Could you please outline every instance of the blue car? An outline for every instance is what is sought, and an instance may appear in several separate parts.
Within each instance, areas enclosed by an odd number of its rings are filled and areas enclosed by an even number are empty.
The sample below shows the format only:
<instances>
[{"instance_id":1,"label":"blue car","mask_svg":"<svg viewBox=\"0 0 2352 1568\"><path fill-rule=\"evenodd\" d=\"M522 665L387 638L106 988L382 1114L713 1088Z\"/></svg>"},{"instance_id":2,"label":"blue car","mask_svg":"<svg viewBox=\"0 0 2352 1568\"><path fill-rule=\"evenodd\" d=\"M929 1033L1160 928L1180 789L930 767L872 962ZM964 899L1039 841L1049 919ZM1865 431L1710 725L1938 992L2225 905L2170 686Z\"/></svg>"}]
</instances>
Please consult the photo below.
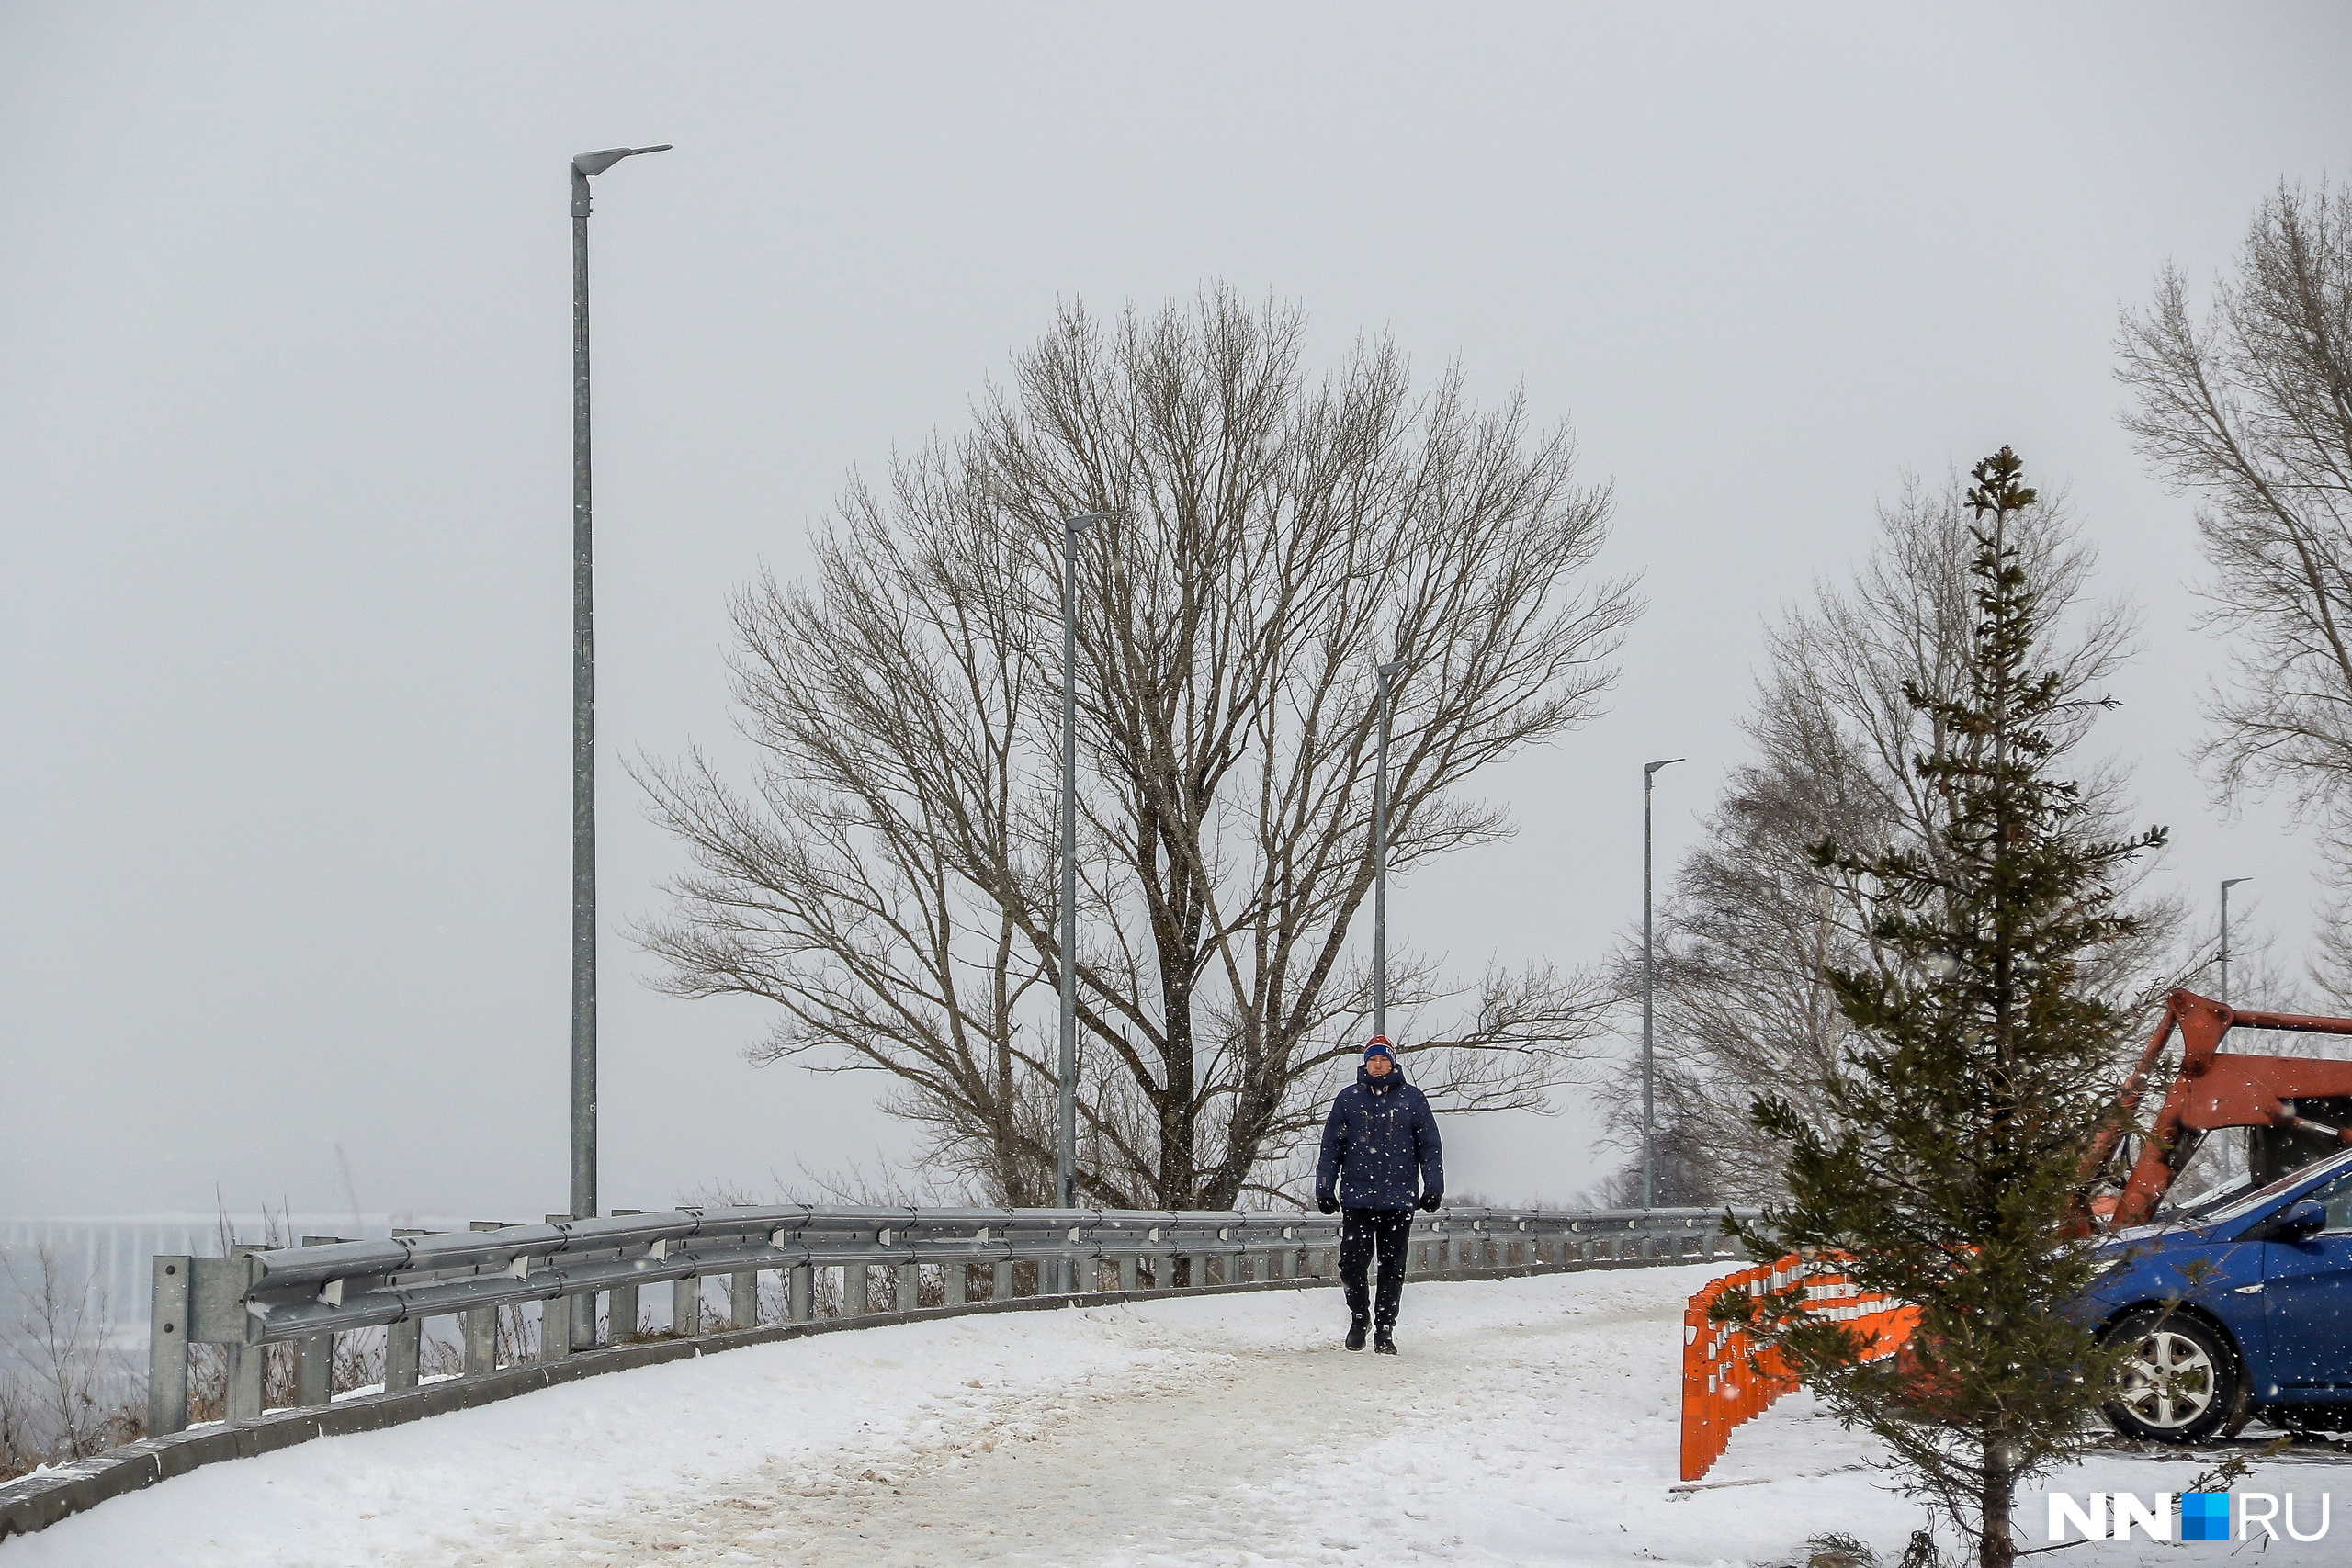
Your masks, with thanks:
<instances>
[{"instance_id":1,"label":"blue car","mask_svg":"<svg viewBox=\"0 0 2352 1568\"><path fill-rule=\"evenodd\" d=\"M2298 1431L2352 1428L2352 1151L2346 1151L2251 1191L2233 1192L2178 1210L2155 1224L2116 1233L2102 1248L2098 1280L2069 1314L2098 1325L2103 1343L2130 1345L2120 1397L2107 1409L2110 1422L2126 1436L2178 1443L2233 1432L2254 1418Z\"/></svg>"}]
</instances>

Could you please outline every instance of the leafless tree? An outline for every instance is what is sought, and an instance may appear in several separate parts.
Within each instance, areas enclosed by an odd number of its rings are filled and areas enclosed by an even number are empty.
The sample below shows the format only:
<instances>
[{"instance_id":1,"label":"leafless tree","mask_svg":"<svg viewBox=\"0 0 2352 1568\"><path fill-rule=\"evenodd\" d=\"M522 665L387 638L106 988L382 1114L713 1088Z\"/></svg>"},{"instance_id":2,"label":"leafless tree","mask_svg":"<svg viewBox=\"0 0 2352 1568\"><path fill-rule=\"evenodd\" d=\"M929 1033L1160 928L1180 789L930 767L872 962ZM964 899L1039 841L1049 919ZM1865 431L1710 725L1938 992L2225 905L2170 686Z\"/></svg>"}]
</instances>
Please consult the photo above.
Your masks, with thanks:
<instances>
[{"instance_id":1,"label":"leafless tree","mask_svg":"<svg viewBox=\"0 0 2352 1568\"><path fill-rule=\"evenodd\" d=\"M1394 874L1508 833L1504 812L1464 793L1481 767L1567 732L1592 713L1635 604L1627 585L1594 576L1609 497L1576 484L1566 429L1532 432L1521 402L1480 412L1452 372L1419 391L1393 344L1368 340L1321 378L1304 367L1300 313L1214 288L1193 304L1101 321L1073 304L976 406L970 429L896 461L880 491L854 481L817 538L813 583L759 582L736 600L735 694L759 771L741 785L707 755L639 769L654 813L691 851L672 914L641 932L678 995L758 995L782 1010L758 1058L891 1076L893 1109L928 1130L934 1162L1001 1201L1047 1201L1053 1165L1061 519L1102 512L1080 565L1081 1189L1085 1201L1150 1207L1222 1206L1280 1188L1369 1006L1356 925L1369 891L1374 665L1402 659L1392 787ZM1543 966L1462 986L1410 954L1391 961L1391 997L1414 1075L1443 1111L1541 1106L1599 1027L1596 988Z\"/></svg>"},{"instance_id":2,"label":"leafless tree","mask_svg":"<svg viewBox=\"0 0 2352 1568\"><path fill-rule=\"evenodd\" d=\"M1942 807L1913 766L1936 740L1904 688L1949 694L1962 679L1972 628L1979 617L1967 574L1975 549L1958 478L1935 490L1913 482L1882 514L1879 543L1849 585L1824 586L1771 628L1755 709L1745 724L1753 758L1731 772L1698 844L1675 871L1660 909L1654 1032L1661 1201L1681 1203L1777 1198L1781 1147L1752 1127L1749 1108L1769 1091L1827 1118L1824 1086L1849 1040L1826 976L1826 966L1861 963L1871 947L1869 918L1851 887L1816 869L1808 851L1825 840L1873 849L1901 842L1939 854ZM2105 679L2127 655L2134 628L2128 607L2086 600L2095 558L2058 503L2022 513L2012 539L2039 586L2051 655L2072 705L2054 741L2062 756L2088 738ZM2148 934L2112 959L2100 983L2138 1018L2181 970L2177 905L2139 897ZM2125 810L2126 775L2112 766L2088 767L2084 830L2106 833ZM1640 1085L1636 1062L1607 1086L1620 1135L1638 1133ZM1618 966L1621 997L1638 985L1636 951Z\"/></svg>"},{"instance_id":3,"label":"leafless tree","mask_svg":"<svg viewBox=\"0 0 2352 1568\"><path fill-rule=\"evenodd\" d=\"M0 1447L51 1462L84 1458L141 1436L141 1421L130 1395L136 1379L127 1360L110 1342L111 1325L105 1293L94 1269L75 1269L43 1245L28 1257L0 1257L0 1275L16 1299L15 1324L0 1336Z\"/></svg>"},{"instance_id":4,"label":"leafless tree","mask_svg":"<svg viewBox=\"0 0 2352 1568\"><path fill-rule=\"evenodd\" d=\"M2228 634L2233 677L2210 694L2203 756L2225 797L2248 788L2280 789L2326 826L2339 888L2352 874L2352 186L2306 191L2285 185L2257 210L2233 277L2216 281L2209 311L2199 317L2185 276L2167 268L2147 311L2126 311L2119 338L2120 377L2135 400L2124 421L2143 454L2165 479L2199 498L2199 528L2211 567L2209 623ZM2321 945L2321 982L2341 998L2352 992L2352 933L2341 905Z\"/></svg>"}]
</instances>

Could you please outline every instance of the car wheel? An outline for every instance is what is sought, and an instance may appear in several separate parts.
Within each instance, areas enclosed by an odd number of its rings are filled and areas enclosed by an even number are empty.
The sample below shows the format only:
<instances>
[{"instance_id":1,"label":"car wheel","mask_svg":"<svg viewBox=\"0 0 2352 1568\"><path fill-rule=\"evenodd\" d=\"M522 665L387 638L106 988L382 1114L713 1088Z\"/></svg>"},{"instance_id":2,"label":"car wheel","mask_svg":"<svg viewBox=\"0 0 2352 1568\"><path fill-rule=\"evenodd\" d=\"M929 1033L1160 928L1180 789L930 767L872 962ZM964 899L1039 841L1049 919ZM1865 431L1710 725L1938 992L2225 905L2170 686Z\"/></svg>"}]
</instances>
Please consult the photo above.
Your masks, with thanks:
<instances>
[{"instance_id":1,"label":"car wheel","mask_svg":"<svg viewBox=\"0 0 2352 1568\"><path fill-rule=\"evenodd\" d=\"M2201 1320L2180 1313L2144 1308L2126 1315L2105 1334L2103 1344L2124 1348L2117 1397L2104 1407L2110 1425L2126 1437L2185 1444L2205 1438L2241 1415L2245 1398L2244 1379L2236 1355L2222 1334Z\"/></svg>"}]
</instances>

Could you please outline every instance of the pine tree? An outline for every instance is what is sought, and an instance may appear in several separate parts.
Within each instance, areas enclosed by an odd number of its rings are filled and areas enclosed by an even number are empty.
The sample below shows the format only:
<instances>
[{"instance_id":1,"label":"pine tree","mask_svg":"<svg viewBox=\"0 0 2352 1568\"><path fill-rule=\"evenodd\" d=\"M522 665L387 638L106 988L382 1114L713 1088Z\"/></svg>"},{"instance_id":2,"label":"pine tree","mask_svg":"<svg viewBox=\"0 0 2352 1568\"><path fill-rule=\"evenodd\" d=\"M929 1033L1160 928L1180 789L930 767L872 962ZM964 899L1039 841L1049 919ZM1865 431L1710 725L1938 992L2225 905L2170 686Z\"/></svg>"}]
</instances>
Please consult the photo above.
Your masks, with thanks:
<instances>
[{"instance_id":1,"label":"pine tree","mask_svg":"<svg viewBox=\"0 0 2352 1568\"><path fill-rule=\"evenodd\" d=\"M1982 1568L2008 1568L2015 1556L2010 1506L2017 1484L2082 1451L2096 1437L2098 1408L2112 1393L2116 1356L2057 1309L2092 1283L2094 1242L2072 1235L2094 1139L2120 1115L2114 1075L2119 1020L2081 973L2095 953L2134 931L2114 887L2126 863L2165 841L2162 828L2119 840L2087 835L2077 784L2051 776L2050 722L2065 699L2057 674L2037 663L2037 641L2047 628L2035 581L2007 538L2011 517L2036 499L2007 446L1973 469L1973 573L1981 613L1962 687L1949 694L1905 688L1937 739L1914 767L1947 809L1940 841L1858 857L1826 840L1812 852L1823 870L1850 881L1871 912L1876 955L1870 966L1829 971L1831 987L1859 1042L1833 1078L1826 1125L1770 1097L1755 1105L1756 1125L1788 1147L1788 1201L1740 1233L1758 1258L1834 1250L1849 1279L1918 1306L1921 1321L1905 1355L1888 1358L1845 1328L1804 1314L1801 1288L1723 1303L1781 1354L1833 1413L1885 1441L1908 1483L1978 1544Z\"/></svg>"}]
</instances>

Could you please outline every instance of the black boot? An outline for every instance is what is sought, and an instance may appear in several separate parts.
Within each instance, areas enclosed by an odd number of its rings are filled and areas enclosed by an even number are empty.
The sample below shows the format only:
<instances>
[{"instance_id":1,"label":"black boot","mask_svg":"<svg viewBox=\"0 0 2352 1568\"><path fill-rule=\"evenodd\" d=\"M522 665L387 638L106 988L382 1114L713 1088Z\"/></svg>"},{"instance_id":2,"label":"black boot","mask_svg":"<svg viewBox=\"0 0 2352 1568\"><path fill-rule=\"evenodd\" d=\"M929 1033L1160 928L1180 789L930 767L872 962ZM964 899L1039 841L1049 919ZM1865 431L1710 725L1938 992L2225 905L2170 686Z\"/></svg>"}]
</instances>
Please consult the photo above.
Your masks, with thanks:
<instances>
[{"instance_id":1,"label":"black boot","mask_svg":"<svg viewBox=\"0 0 2352 1568\"><path fill-rule=\"evenodd\" d=\"M1392 1329L1384 1325L1377 1330L1374 1342L1374 1353L1392 1356L1398 1353L1393 1336Z\"/></svg>"},{"instance_id":2,"label":"black boot","mask_svg":"<svg viewBox=\"0 0 2352 1568\"><path fill-rule=\"evenodd\" d=\"M1365 1317L1359 1315L1353 1317L1345 1339L1345 1348L1351 1351L1361 1351L1364 1347L1368 1324Z\"/></svg>"}]
</instances>

